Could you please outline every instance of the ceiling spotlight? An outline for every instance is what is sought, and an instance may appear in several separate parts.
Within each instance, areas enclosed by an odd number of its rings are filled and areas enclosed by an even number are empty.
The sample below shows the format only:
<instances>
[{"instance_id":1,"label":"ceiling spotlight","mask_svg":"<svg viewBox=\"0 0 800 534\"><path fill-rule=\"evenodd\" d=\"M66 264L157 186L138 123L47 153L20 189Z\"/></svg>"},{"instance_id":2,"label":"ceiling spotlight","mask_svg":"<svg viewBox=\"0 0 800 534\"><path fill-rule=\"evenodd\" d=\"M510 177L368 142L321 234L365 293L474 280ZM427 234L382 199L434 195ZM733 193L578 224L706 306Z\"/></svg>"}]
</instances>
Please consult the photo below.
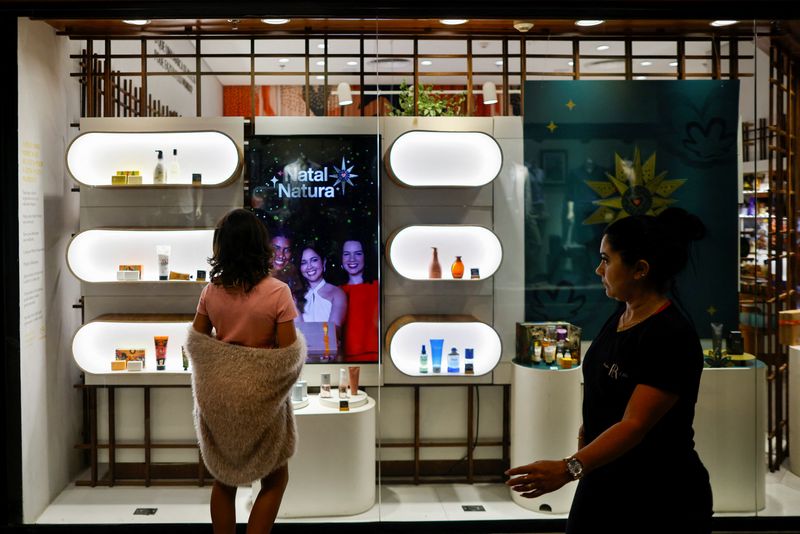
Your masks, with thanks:
<instances>
[{"instance_id":1,"label":"ceiling spotlight","mask_svg":"<svg viewBox=\"0 0 800 534\"><path fill-rule=\"evenodd\" d=\"M678 62L676 61L672 61L674 62L670 62L669 65L671 67L676 67L678 66Z\"/></svg>"},{"instance_id":2,"label":"ceiling spotlight","mask_svg":"<svg viewBox=\"0 0 800 534\"><path fill-rule=\"evenodd\" d=\"M583 27L589 27L599 25L605 22L604 20L576 20L575 25Z\"/></svg>"},{"instance_id":3,"label":"ceiling spotlight","mask_svg":"<svg viewBox=\"0 0 800 534\"><path fill-rule=\"evenodd\" d=\"M319 43L317 46L318 49L320 49L324 50L325 48L325 44L323 43Z\"/></svg>"},{"instance_id":4,"label":"ceiling spotlight","mask_svg":"<svg viewBox=\"0 0 800 534\"><path fill-rule=\"evenodd\" d=\"M502 59L500 60L495 61L495 65L497 66L501 66L503 65L503 61Z\"/></svg>"},{"instance_id":5,"label":"ceiling spotlight","mask_svg":"<svg viewBox=\"0 0 800 534\"><path fill-rule=\"evenodd\" d=\"M434 63L430 60L423 60L419 63L423 66L430 66Z\"/></svg>"},{"instance_id":6,"label":"ceiling spotlight","mask_svg":"<svg viewBox=\"0 0 800 534\"><path fill-rule=\"evenodd\" d=\"M280 58L278 61L279 63L284 64L288 63L290 60L287 58Z\"/></svg>"},{"instance_id":7,"label":"ceiling spotlight","mask_svg":"<svg viewBox=\"0 0 800 534\"><path fill-rule=\"evenodd\" d=\"M515 29L523 33L525 33L532 29L534 25L532 22L524 21L514 21L513 26Z\"/></svg>"},{"instance_id":8,"label":"ceiling spotlight","mask_svg":"<svg viewBox=\"0 0 800 534\"><path fill-rule=\"evenodd\" d=\"M642 66L651 66L653 65L652 61L643 61L639 64Z\"/></svg>"},{"instance_id":9,"label":"ceiling spotlight","mask_svg":"<svg viewBox=\"0 0 800 534\"><path fill-rule=\"evenodd\" d=\"M323 75L317 75L314 77L318 80L324 80L325 78L325 76Z\"/></svg>"},{"instance_id":10,"label":"ceiling spotlight","mask_svg":"<svg viewBox=\"0 0 800 534\"><path fill-rule=\"evenodd\" d=\"M483 99L483 103L487 105L496 104L498 100L496 87L494 83L489 81L483 83L482 89Z\"/></svg>"},{"instance_id":11,"label":"ceiling spotlight","mask_svg":"<svg viewBox=\"0 0 800 534\"><path fill-rule=\"evenodd\" d=\"M441 23L445 25L460 25L464 24L468 22L468 19L441 19L440 22Z\"/></svg>"},{"instance_id":12,"label":"ceiling spotlight","mask_svg":"<svg viewBox=\"0 0 800 534\"><path fill-rule=\"evenodd\" d=\"M346 65L351 66L357 66L358 64L358 62L357 61L353 61L351 60L346 62Z\"/></svg>"},{"instance_id":13,"label":"ceiling spotlight","mask_svg":"<svg viewBox=\"0 0 800 534\"><path fill-rule=\"evenodd\" d=\"M740 21L734 20L716 20L711 22L710 21L710 25L716 27L720 27L729 26L737 23Z\"/></svg>"},{"instance_id":14,"label":"ceiling spotlight","mask_svg":"<svg viewBox=\"0 0 800 534\"><path fill-rule=\"evenodd\" d=\"M152 21L145 19L136 19L132 20L123 20L122 22L130 25L141 26L149 24Z\"/></svg>"},{"instance_id":15,"label":"ceiling spotlight","mask_svg":"<svg viewBox=\"0 0 800 534\"><path fill-rule=\"evenodd\" d=\"M274 25L281 25L290 22L290 19L282 18L275 18L273 19L261 19L262 22L267 24Z\"/></svg>"},{"instance_id":16,"label":"ceiling spotlight","mask_svg":"<svg viewBox=\"0 0 800 534\"><path fill-rule=\"evenodd\" d=\"M345 82L340 82L337 87L337 94L338 104L341 106L351 105L353 103L352 92L349 83Z\"/></svg>"},{"instance_id":17,"label":"ceiling spotlight","mask_svg":"<svg viewBox=\"0 0 800 534\"><path fill-rule=\"evenodd\" d=\"M646 80L647 78L647 76L637 76L633 79L638 80Z\"/></svg>"},{"instance_id":18,"label":"ceiling spotlight","mask_svg":"<svg viewBox=\"0 0 800 534\"><path fill-rule=\"evenodd\" d=\"M604 51L609 49L611 47L608 45L599 45L597 48L598 51Z\"/></svg>"},{"instance_id":19,"label":"ceiling spotlight","mask_svg":"<svg viewBox=\"0 0 800 534\"><path fill-rule=\"evenodd\" d=\"M323 60L318 60L315 64L318 66L323 66L325 65L325 61Z\"/></svg>"},{"instance_id":20,"label":"ceiling spotlight","mask_svg":"<svg viewBox=\"0 0 800 534\"><path fill-rule=\"evenodd\" d=\"M574 61L569 61L568 64L569 66L573 66L574 65Z\"/></svg>"}]
</instances>

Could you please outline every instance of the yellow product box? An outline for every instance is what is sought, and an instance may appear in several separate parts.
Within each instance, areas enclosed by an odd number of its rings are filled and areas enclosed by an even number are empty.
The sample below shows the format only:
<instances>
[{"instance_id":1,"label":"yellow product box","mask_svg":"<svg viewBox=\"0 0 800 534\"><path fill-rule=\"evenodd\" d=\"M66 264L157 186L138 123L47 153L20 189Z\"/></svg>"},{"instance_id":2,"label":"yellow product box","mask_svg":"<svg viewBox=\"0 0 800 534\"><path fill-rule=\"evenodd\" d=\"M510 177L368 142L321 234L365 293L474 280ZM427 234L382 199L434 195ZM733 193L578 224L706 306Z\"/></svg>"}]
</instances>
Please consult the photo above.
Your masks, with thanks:
<instances>
[{"instance_id":1,"label":"yellow product box","mask_svg":"<svg viewBox=\"0 0 800 534\"><path fill-rule=\"evenodd\" d=\"M794 345L800 345L800 310L786 310L779 312L779 341L781 344L789 346Z\"/></svg>"},{"instance_id":2,"label":"yellow product box","mask_svg":"<svg viewBox=\"0 0 800 534\"><path fill-rule=\"evenodd\" d=\"M140 275L142 274L143 270L143 265L131 264L122 264L118 266L118 270L121 271L139 271Z\"/></svg>"},{"instance_id":3,"label":"yellow product box","mask_svg":"<svg viewBox=\"0 0 800 534\"><path fill-rule=\"evenodd\" d=\"M170 270L168 279L171 280L190 280L191 276L191 275L187 273L183 273L172 271L171 272Z\"/></svg>"},{"instance_id":4,"label":"yellow product box","mask_svg":"<svg viewBox=\"0 0 800 534\"><path fill-rule=\"evenodd\" d=\"M122 371L126 370L127 366L127 361L125 360L115 360L111 362L111 367L112 371Z\"/></svg>"},{"instance_id":5,"label":"yellow product box","mask_svg":"<svg viewBox=\"0 0 800 534\"><path fill-rule=\"evenodd\" d=\"M127 176L127 184L130 185L141 185L142 183L142 176L138 175L138 170L133 172L137 172L137 174L134 175L134 174Z\"/></svg>"},{"instance_id":6,"label":"yellow product box","mask_svg":"<svg viewBox=\"0 0 800 534\"><path fill-rule=\"evenodd\" d=\"M116 175L112 175L111 180L112 185L123 185L127 184L127 176L119 174L114 174Z\"/></svg>"}]
</instances>

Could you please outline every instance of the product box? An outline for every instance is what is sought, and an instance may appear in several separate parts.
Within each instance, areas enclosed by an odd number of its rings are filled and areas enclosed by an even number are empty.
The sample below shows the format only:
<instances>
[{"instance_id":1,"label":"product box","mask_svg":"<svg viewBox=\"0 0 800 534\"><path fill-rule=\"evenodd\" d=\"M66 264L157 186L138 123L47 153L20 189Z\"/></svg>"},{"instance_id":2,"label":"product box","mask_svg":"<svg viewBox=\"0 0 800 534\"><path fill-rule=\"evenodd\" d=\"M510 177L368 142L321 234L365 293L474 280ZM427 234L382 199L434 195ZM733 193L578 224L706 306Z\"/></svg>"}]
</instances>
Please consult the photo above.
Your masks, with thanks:
<instances>
[{"instance_id":1,"label":"product box","mask_svg":"<svg viewBox=\"0 0 800 534\"><path fill-rule=\"evenodd\" d=\"M540 364L537 360L541 360L541 365L560 365L564 368L576 366L581 362L581 328L566 322L556 321L552 322L528 322L516 323L516 356L514 361L521 364ZM549 343L552 339L552 344L556 344L557 332L561 329L566 330L566 338L563 345L565 349L569 350L571 358L565 362L561 362L558 354L552 363L545 364L544 350L541 345Z\"/></svg>"},{"instance_id":2,"label":"product box","mask_svg":"<svg viewBox=\"0 0 800 534\"><path fill-rule=\"evenodd\" d=\"M126 370L127 366L127 361L121 360L113 360L111 363L111 367L112 371L122 371Z\"/></svg>"},{"instance_id":3,"label":"product box","mask_svg":"<svg viewBox=\"0 0 800 534\"><path fill-rule=\"evenodd\" d=\"M116 349L115 352L117 360L124 360L128 362L135 361L141 362L141 365L144 366L145 358L145 349Z\"/></svg>"},{"instance_id":4,"label":"product box","mask_svg":"<svg viewBox=\"0 0 800 534\"><path fill-rule=\"evenodd\" d=\"M789 346L794 345L800 345L800 310L788 310L779 312L779 343Z\"/></svg>"}]
</instances>

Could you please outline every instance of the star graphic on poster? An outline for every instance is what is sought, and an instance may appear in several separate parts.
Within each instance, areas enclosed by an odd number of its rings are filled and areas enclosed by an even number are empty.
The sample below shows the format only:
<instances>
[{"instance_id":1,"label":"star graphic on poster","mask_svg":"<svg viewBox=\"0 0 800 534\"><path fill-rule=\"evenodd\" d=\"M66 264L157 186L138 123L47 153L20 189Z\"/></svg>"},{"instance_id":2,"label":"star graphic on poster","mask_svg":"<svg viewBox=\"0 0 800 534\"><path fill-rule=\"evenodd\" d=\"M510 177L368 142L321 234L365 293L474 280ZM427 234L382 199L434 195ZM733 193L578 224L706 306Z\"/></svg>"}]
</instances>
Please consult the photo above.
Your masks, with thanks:
<instances>
[{"instance_id":1,"label":"star graphic on poster","mask_svg":"<svg viewBox=\"0 0 800 534\"><path fill-rule=\"evenodd\" d=\"M274 188L277 181L278 181L276 177L274 175L273 177L270 181L272 182L273 186Z\"/></svg>"},{"instance_id":2,"label":"star graphic on poster","mask_svg":"<svg viewBox=\"0 0 800 534\"><path fill-rule=\"evenodd\" d=\"M549 130L550 130L550 133L554 133L555 129L558 127L553 121L549 121L551 122L545 127Z\"/></svg>"},{"instance_id":3,"label":"star graphic on poster","mask_svg":"<svg viewBox=\"0 0 800 534\"><path fill-rule=\"evenodd\" d=\"M709 315L713 316L717 311L717 309L712 305L706 310Z\"/></svg>"},{"instance_id":4,"label":"star graphic on poster","mask_svg":"<svg viewBox=\"0 0 800 534\"><path fill-rule=\"evenodd\" d=\"M571 111L572 111L576 105L572 99L571 99L564 105Z\"/></svg>"},{"instance_id":5,"label":"star graphic on poster","mask_svg":"<svg viewBox=\"0 0 800 534\"><path fill-rule=\"evenodd\" d=\"M631 215L656 215L675 202L671 195L687 181L683 179L666 180L667 170L656 175L656 156L655 152L643 164L639 148L634 146L633 162L623 159L620 155L615 153L615 174L606 173L607 181L597 181L585 180L585 184L602 198L592 202L599 208L582 222L587 225L596 224L607 224Z\"/></svg>"},{"instance_id":6,"label":"star graphic on poster","mask_svg":"<svg viewBox=\"0 0 800 534\"><path fill-rule=\"evenodd\" d=\"M342 185L342 193L346 192L345 191L345 184L354 185L350 178L357 178L359 175L351 173L354 166L354 164L347 168L346 163L344 156L342 158L341 168L334 166L336 173L337 178L333 186L334 188L340 184Z\"/></svg>"}]
</instances>

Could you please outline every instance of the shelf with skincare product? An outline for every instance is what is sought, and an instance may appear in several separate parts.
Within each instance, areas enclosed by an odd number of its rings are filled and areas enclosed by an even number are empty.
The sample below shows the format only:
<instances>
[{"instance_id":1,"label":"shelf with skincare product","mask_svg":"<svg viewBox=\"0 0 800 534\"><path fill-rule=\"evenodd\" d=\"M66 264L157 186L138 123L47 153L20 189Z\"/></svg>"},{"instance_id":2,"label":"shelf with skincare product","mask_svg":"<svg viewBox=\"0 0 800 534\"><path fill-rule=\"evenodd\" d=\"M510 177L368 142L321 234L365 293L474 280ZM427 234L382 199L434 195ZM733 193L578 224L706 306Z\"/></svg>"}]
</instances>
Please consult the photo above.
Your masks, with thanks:
<instances>
[{"instance_id":1,"label":"shelf with skincare product","mask_svg":"<svg viewBox=\"0 0 800 534\"><path fill-rule=\"evenodd\" d=\"M74 139L67 151L67 168L71 176L83 186L100 187L130 187L137 188L202 186L215 187L224 186L236 180L239 176L243 160L242 152L235 141L228 135L219 131L131 132L107 132L93 131L80 134Z\"/></svg>"},{"instance_id":2,"label":"shelf with skincare product","mask_svg":"<svg viewBox=\"0 0 800 534\"><path fill-rule=\"evenodd\" d=\"M182 350L193 316L186 314L107 314L83 325L75 334L72 341L72 351L75 362L87 375L86 384L92 383L94 377L104 382L106 377L128 376L125 381L130 381L133 374L137 377L134 381L149 381L152 375L181 375L180 383L188 383L189 363Z\"/></svg>"},{"instance_id":3,"label":"shelf with skincare product","mask_svg":"<svg viewBox=\"0 0 800 534\"><path fill-rule=\"evenodd\" d=\"M386 166L389 174L396 182L405 187L450 187L463 188L483 186L493 181L500 173L503 162L503 154L498 142L491 136L483 132L471 131L435 131L413 130L402 134L389 147L385 159Z\"/></svg>"},{"instance_id":4,"label":"shelf with skincare product","mask_svg":"<svg viewBox=\"0 0 800 534\"><path fill-rule=\"evenodd\" d=\"M73 274L83 282L105 282L138 283L144 282L181 283L204 282L211 268L207 260L212 254L213 229L166 229L131 228L127 229L95 229L82 232L73 237L67 248L67 263Z\"/></svg>"},{"instance_id":5,"label":"shelf with skincare product","mask_svg":"<svg viewBox=\"0 0 800 534\"><path fill-rule=\"evenodd\" d=\"M340 397L339 393L334 391L330 397L324 397L320 396L318 399L320 406L339 410L341 406L341 401L347 401L349 410L350 409L356 408L367 404L369 398L364 391L359 391L355 396L349 393L342 397Z\"/></svg>"},{"instance_id":6,"label":"shelf with skincare product","mask_svg":"<svg viewBox=\"0 0 800 534\"><path fill-rule=\"evenodd\" d=\"M393 233L388 239L386 256L389 264L403 277L413 280L430 280L475 281L491 277L497 270L501 263L503 254L501 242L492 231L484 227L475 225L414 225L402 228Z\"/></svg>"},{"instance_id":7,"label":"shelf with skincare product","mask_svg":"<svg viewBox=\"0 0 800 534\"><path fill-rule=\"evenodd\" d=\"M500 360L502 353L502 345L498 334L492 327L469 315L406 315L398 318L389 327L386 333L385 344L392 362L399 371L408 376L440 378L450 376L480 376L491 372Z\"/></svg>"}]
</instances>

